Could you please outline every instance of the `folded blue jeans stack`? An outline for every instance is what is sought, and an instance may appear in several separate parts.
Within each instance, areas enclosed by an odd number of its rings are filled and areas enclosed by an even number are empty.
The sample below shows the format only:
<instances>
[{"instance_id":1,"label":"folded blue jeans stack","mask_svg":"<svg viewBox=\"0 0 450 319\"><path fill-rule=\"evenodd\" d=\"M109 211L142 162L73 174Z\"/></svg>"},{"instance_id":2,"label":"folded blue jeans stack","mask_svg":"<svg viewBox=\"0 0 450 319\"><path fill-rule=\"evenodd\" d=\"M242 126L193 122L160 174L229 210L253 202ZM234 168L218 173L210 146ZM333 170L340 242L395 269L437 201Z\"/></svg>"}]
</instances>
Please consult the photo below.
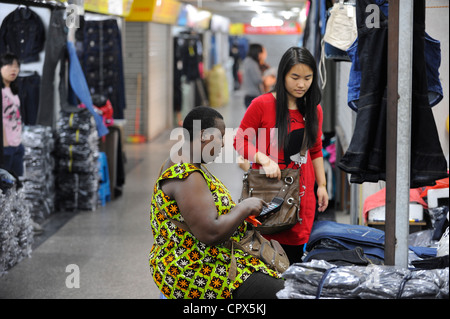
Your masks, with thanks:
<instances>
[{"instance_id":1,"label":"folded blue jeans stack","mask_svg":"<svg viewBox=\"0 0 450 319\"><path fill-rule=\"evenodd\" d=\"M308 261L312 259L314 255L326 252L334 252L338 251L353 250L360 247L368 258L377 261L384 260L384 250L385 234L382 230L360 225L353 225L343 224L332 221L324 221L315 221L312 229L309 242L306 247L307 255L303 261Z\"/></svg>"}]
</instances>

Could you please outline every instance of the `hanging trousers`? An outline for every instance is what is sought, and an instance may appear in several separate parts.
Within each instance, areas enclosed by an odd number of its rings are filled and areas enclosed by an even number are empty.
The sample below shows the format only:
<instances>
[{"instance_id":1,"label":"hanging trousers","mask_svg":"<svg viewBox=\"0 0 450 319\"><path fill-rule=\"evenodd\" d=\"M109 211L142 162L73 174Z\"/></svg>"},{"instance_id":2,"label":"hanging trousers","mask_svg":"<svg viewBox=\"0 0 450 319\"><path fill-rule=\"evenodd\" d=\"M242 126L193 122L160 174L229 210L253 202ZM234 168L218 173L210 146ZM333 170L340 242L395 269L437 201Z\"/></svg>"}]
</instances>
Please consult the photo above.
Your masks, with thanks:
<instances>
[{"instance_id":1,"label":"hanging trousers","mask_svg":"<svg viewBox=\"0 0 450 319\"><path fill-rule=\"evenodd\" d=\"M60 74L60 83L59 87L60 101L63 107L67 102L67 96L66 83L64 83L65 75L66 41L67 43L67 29L64 17L65 10L57 9L53 9L51 15L47 40L45 47L45 59L42 74L39 101L39 108L37 113L36 124L54 127L56 123L55 114L54 87L54 82L56 75L55 70L59 62L61 63Z\"/></svg>"},{"instance_id":2,"label":"hanging trousers","mask_svg":"<svg viewBox=\"0 0 450 319\"><path fill-rule=\"evenodd\" d=\"M349 147L338 165L344 171L351 174L351 183L376 182L386 179L386 122L387 100L387 64L388 20L380 9L380 28L367 28L366 19L371 12L365 12L366 5L375 4L372 0L357 0L358 53L361 69L361 78L360 97L357 103L358 112L356 119L355 130ZM447 177L447 164L441 147L437 130L433 115L428 99L428 89L424 48L425 30L425 0L415 0L414 5L413 65L412 100L410 178L410 184L411 188L434 185L436 180Z\"/></svg>"}]
</instances>

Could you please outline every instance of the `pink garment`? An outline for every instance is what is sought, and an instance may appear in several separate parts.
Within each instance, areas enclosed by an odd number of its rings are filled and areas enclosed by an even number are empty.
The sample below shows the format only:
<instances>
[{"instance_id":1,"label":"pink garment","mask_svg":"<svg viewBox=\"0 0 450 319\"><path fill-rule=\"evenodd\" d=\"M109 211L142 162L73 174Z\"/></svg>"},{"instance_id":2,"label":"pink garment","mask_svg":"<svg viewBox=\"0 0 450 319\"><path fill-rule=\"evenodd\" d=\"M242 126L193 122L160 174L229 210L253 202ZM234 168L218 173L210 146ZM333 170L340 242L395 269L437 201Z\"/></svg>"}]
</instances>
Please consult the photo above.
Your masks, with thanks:
<instances>
[{"instance_id":1,"label":"pink garment","mask_svg":"<svg viewBox=\"0 0 450 319\"><path fill-rule=\"evenodd\" d=\"M17 147L21 144L22 122L20 112L20 101L18 95L14 95L9 87L2 88L2 111L3 127L6 140L9 146Z\"/></svg>"}]
</instances>

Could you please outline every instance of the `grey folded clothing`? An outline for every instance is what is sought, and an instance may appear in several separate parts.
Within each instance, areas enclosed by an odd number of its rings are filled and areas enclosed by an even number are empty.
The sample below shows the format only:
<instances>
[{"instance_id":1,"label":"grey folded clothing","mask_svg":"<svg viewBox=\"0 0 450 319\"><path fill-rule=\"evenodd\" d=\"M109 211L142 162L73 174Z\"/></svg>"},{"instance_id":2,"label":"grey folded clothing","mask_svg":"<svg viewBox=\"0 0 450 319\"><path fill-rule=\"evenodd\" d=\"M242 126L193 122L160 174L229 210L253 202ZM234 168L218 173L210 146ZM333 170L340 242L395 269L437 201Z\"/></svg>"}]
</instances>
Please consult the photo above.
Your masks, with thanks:
<instances>
[{"instance_id":1,"label":"grey folded clothing","mask_svg":"<svg viewBox=\"0 0 450 319\"><path fill-rule=\"evenodd\" d=\"M297 263L290 266L282 276L286 279L285 288L277 293L278 299L291 299L295 298L304 299L324 298L343 299L410 299L417 298L444 299L449 297L449 268L428 270L399 268L392 266L371 265L367 266L337 266L322 260L314 260L307 263Z\"/></svg>"}]
</instances>

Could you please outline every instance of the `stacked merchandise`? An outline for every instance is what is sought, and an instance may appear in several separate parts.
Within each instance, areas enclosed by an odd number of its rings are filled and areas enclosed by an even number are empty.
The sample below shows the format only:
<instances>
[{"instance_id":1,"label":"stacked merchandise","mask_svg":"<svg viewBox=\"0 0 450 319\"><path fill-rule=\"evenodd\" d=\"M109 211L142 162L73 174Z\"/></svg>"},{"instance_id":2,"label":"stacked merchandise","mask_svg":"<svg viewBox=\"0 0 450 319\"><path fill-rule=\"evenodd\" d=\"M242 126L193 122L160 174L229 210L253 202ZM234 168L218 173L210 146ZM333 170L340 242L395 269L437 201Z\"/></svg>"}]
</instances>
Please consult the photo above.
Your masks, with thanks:
<instances>
[{"instance_id":1,"label":"stacked merchandise","mask_svg":"<svg viewBox=\"0 0 450 319\"><path fill-rule=\"evenodd\" d=\"M56 158L57 175L56 182L57 189L56 196L56 204L59 209L64 211L87 210L95 210L97 206L99 181L98 172L98 159L99 155L98 146L98 136L94 119L91 114L87 109L77 109L73 112L61 112L61 116L57 123Z\"/></svg>"},{"instance_id":2,"label":"stacked merchandise","mask_svg":"<svg viewBox=\"0 0 450 319\"><path fill-rule=\"evenodd\" d=\"M449 299L449 268L439 269L416 269L398 268L394 266L371 265L367 267L363 266L337 266L322 260L314 260L308 263L297 263L290 266L287 271L281 276L286 279L284 289L277 293L278 299L316 299L320 298L331 299L410 299L416 298Z\"/></svg>"},{"instance_id":3,"label":"stacked merchandise","mask_svg":"<svg viewBox=\"0 0 450 319\"><path fill-rule=\"evenodd\" d=\"M54 177L54 169L55 165L52 153L54 149L54 141L51 127L37 125L35 126L25 126L23 131L22 142L25 148L24 163L25 168L23 180L25 200L30 204L30 211L32 218L36 223L41 224L48 216L54 212L54 200L55 196Z\"/></svg>"},{"instance_id":4,"label":"stacked merchandise","mask_svg":"<svg viewBox=\"0 0 450 319\"><path fill-rule=\"evenodd\" d=\"M307 254L303 257L303 261L306 262L316 259L326 260L334 263L339 260L342 265L346 262L354 264L370 263L379 264L383 263L384 259L384 247L385 233L381 230L361 225L352 225L337 223L333 221L321 220L314 223L306 249Z\"/></svg>"},{"instance_id":5,"label":"stacked merchandise","mask_svg":"<svg viewBox=\"0 0 450 319\"><path fill-rule=\"evenodd\" d=\"M30 257L33 240L33 227L28 205L25 200L23 188L17 188L17 181L7 171L0 169L0 260L0 278L9 269L19 262L25 257Z\"/></svg>"}]
</instances>

